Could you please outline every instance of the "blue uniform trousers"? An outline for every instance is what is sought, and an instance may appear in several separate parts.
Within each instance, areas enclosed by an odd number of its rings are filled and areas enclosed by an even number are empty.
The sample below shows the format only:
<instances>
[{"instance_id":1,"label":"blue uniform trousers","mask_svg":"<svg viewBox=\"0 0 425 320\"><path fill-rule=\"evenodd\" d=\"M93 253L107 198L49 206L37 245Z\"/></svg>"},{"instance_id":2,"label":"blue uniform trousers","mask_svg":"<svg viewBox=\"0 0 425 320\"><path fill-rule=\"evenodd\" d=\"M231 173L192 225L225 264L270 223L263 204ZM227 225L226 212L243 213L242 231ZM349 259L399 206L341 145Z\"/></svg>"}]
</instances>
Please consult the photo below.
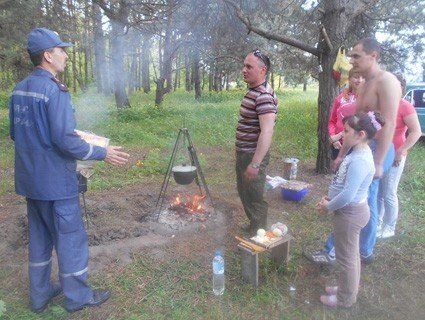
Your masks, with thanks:
<instances>
[{"instance_id":1,"label":"blue uniform trousers","mask_svg":"<svg viewBox=\"0 0 425 320\"><path fill-rule=\"evenodd\" d=\"M28 220L29 228L29 268L30 290L30 300L33 306L43 304L48 298L52 289L52 285L50 281L51 271L52 249L56 248L59 270L59 277L63 292L66 298L65 304L83 304L87 302L93 297L93 293L87 282L88 260L88 243L87 236L82 219L78 196L70 199L50 201L46 201L27 199Z\"/></svg>"},{"instance_id":2,"label":"blue uniform trousers","mask_svg":"<svg viewBox=\"0 0 425 320\"><path fill-rule=\"evenodd\" d=\"M376 232L378 221L378 203L377 201L379 186L380 179L374 179L371 184L368 191L368 203L370 210L370 217L369 221L365 227L361 230L360 237L360 255L363 257L369 257L373 252L374 247L376 242ZM386 156L384 160L383 167L384 175L388 172L394 162L395 152L394 146L395 145L391 144ZM334 237L333 232L328 238L325 245L325 249L329 254L333 256L335 255L334 242ZM370 146L373 153L376 151L376 140L372 140Z\"/></svg>"}]
</instances>

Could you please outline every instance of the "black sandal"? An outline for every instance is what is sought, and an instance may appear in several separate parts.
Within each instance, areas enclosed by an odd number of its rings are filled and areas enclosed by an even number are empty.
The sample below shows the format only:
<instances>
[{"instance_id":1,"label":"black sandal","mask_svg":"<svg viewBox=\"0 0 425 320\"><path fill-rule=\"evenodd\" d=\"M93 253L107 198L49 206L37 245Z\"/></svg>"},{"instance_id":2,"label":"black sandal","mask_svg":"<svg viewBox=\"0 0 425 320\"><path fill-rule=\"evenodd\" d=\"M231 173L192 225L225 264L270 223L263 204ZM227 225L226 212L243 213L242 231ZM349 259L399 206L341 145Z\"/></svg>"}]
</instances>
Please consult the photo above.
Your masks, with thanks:
<instances>
[{"instance_id":1,"label":"black sandal","mask_svg":"<svg viewBox=\"0 0 425 320\"><path fill-rule=\"evenodd\" d=\"M333 265L335 262L335 258L330 257L328 253L324 250L317 250L319 251L309 252L303 252L303 254L307 259L316 264L321 265Z\"/></svg>"}]
</instances>

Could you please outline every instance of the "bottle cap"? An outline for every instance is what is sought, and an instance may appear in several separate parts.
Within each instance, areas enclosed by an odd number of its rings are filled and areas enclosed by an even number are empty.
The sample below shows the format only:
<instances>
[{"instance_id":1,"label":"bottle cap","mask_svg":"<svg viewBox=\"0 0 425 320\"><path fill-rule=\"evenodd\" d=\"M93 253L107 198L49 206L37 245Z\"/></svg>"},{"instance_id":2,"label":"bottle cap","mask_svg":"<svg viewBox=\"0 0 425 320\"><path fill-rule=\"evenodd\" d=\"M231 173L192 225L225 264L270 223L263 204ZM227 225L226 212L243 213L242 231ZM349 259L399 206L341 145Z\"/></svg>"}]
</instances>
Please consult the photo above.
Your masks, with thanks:
<instances>
[{"instance_id":1,"label":"bottle cap","mask_svg":"<svg viewBox=\"0 0 425 320\"><path fill-rule=\"evenodd\" d=\"M222 255L221 250L219 250L219 249L215 251L215 256L221 256Z\"/></svg>"}]
</instances>

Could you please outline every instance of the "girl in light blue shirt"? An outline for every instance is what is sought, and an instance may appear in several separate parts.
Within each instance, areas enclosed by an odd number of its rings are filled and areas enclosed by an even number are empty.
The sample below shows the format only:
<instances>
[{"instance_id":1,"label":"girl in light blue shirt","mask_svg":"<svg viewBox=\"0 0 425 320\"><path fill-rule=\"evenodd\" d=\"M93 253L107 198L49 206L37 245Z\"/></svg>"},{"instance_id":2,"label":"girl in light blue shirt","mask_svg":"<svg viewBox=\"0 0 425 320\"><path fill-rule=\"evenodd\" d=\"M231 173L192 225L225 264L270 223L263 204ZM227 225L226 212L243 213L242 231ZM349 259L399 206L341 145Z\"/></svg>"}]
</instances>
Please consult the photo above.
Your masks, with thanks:
<instances>
[{"instance_id":1,"label":"girl in light blue shirt","mask_svg":"<svg viewBox=\"0 0 425 320\"><path fill-rule=\"evenodd\" d=\"M335 212L333 221L335 241L336 261L340 271L338 286L324 288L327 294L320 297L321 302L325 305L333 307L350 307L356 302L360 279L360 273L361 267L359 249L359 237L361 229L368 223L370 213L367 201L368 189L372 181L375 171L372 152L368 144L369 140L373 138L378 130L380 130L384 122L379 113L370 112L366 113L361 112L351 116L344 118L344 142L353 150L344 159L335 175L329 188L328 195L323 197L317 205L319 212Z\"/></svg>"}]
</instances>

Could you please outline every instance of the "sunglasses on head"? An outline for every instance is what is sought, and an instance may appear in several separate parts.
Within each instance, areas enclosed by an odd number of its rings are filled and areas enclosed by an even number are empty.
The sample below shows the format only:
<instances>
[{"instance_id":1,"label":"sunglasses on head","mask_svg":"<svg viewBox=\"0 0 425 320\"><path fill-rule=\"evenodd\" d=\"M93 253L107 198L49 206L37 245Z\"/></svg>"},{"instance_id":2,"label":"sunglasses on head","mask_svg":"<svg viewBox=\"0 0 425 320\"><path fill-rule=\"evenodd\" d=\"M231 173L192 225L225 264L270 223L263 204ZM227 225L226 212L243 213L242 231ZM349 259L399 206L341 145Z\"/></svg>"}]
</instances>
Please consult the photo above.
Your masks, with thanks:
<instances>
[{"instance_id":1,"label":"sunglasses on head","mask_svg":"<svg viewBox=\"0 0 425 320\"><path fill-rule=\"evenodd\" d=\"M255 49L252 53L253 53L253 55L260 59L265 65L268 70L269 67L269 63L268 58L264 55L263 55L259 49Z\"/></svg>"}]
</instances>

